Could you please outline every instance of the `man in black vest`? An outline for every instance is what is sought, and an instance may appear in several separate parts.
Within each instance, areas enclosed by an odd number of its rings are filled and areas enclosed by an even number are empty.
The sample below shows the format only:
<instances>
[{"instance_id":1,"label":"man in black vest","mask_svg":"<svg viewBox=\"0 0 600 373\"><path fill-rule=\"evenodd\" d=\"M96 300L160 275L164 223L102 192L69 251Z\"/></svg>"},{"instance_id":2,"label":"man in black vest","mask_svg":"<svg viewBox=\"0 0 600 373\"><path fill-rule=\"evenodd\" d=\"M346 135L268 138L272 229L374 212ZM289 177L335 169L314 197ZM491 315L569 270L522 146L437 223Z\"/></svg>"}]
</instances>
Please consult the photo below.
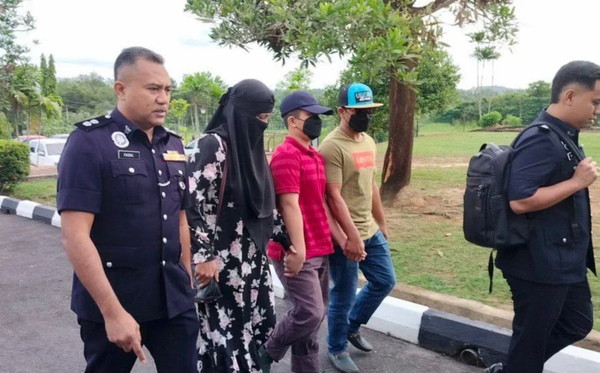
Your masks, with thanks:
<instances>
[{"instance_id":1,"label":"man in black vest","mask_svg":"<svg viewBox=\"0 0 600 373\"><path fill-rule=\"evenodd\" d=\"M584 338L591 331L593 324L593 310L590 290L586 274L588 267L595 275L591 225L591 215L588 188L599 176L597 164L589 157L578 163L571 149L547 126L528 129L515 146L516 154L512 164L508 193L511 209L518 214L526 214L531 228L528 245L512 250L499 250L496 262L510 286L514 303L513 331L506 365L498 364L488 368L487 372L500 372L541 373L547 360L565 347ZM555 127L562 131L579 147L579 130L591 125L600 111L600 66L590 62L574 61L562 67L553 79L551 105L541 113L536 121Z\"/></svg>"}]
</instances>

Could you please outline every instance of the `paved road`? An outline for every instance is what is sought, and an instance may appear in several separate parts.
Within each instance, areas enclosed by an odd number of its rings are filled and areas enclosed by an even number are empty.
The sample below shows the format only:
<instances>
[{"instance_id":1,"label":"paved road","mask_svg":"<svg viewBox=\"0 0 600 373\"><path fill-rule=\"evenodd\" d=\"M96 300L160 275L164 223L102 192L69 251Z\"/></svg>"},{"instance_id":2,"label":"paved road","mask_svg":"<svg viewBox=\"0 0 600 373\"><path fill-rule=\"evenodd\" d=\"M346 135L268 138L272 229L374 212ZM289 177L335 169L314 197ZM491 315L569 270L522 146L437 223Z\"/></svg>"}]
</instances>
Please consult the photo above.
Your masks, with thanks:
<instances>
[{"instance_id":1,"label":"paved road","mask_svg":"<svg viewBox=\"0 0 600 373\"><path fill-rule=\"evenodd\" d=\"M61 246L59 230L51 226L16 216L0 214L0 372L15 373L36 373L40 372L59 373L82 372L84 367L82 348L75 316L69 309L70 289L72 271ZM364 330L365 336L376 346L376 350L368 354L353 350L353 355L362 372L393 373L399 372L408 373L449 373L480 372L482 370L467 366L449 358L370 330ZM275 366L272 372L279 373L290 372L289 353L287 358ZM133 371L139 373L156 372L151 361L145 365L137 364ZM321 344L322 367L328 372L334 372L326 357L326 345ZM285 311L287 304L278 300L277 308L279 316ZM325 327L321 327L321 340L324 340Z\"/></svg>"}]
</instances>

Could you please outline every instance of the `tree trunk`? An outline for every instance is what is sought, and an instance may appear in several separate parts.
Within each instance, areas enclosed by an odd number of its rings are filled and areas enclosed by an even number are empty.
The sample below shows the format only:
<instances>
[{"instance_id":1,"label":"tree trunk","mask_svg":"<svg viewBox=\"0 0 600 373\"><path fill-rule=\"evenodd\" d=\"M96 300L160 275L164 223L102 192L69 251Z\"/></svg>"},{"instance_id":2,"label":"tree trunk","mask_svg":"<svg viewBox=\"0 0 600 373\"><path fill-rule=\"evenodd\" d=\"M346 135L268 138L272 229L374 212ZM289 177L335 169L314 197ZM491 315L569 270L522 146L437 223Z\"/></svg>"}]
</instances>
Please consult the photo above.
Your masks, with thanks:
<instances>
[{"instance_id":1,"label":"tree trunk","mask_svg":"<svg viewBox=\"0 0 600 373\"><path fill-rule=\"evenodd\" d=\"M492 64L491 81L491 93L490 98L488 102L488 113L492 112L491 111L492 100L494 95L494 60L492 60Z\"/></svg>"},{"instance_id":2,"label":"tree trunk","mask_svg":"<svg viewBox=\"0 0 600 373\"><path fill-rule=\"evenodd\" d=\"M482 115L482 94L480 68L480 61L478 58L477 65L477 89L478 101L479 119L481 119Z\"/></svg>"},{"instance_id":3,"label":"tree trunk","mask_svg":"<svg viewBox=\"0 0 600 373\"><path fill-rule=\"evenodd\" d=\"M415 116L416 100L416 93L410 86L398 81L394 73L390 82L389 107L390 112L389 135L388 147L385 155L382 176L381 197L383 202L388 204L392 202L401 190L410 183L413 143L413 129Z\"/></svg>"},{"instance_id":4,"label":"tree trunk","mask_svg":"<svg viewBox=\"0 0 600 373\"><path fill-rule=\"evenodd\" d=\"M519 99L519 101L520 111L519 116L521 119L522 121L523 115L523 100L522 95Z\"/></svg>"},{"instance_id":5,"label":"tree trunk","mask_svg":"<svg viewBox=\"0 0 600 373\"><path fill-rule=\"evenodd\" d=\"M198 114L198 107L196 102L195 100L193 104L194 110L193 109L194 117L194 131L197 136L199 133L200 124Z\"/></svg>"},{"instance_id":6,"label":"tree trunk","mask_svg":"<svg viewBox=\"0 0 600 373\"><path fill-rule=\"evenodd\" d=\"M14 114L13 118L14 118L15 131L15 135L17 138L20 134L19 129L20 131L19 123L20 117L19 113L19 109L17 106L14 110Z\"/></svg>"}]
</instances>

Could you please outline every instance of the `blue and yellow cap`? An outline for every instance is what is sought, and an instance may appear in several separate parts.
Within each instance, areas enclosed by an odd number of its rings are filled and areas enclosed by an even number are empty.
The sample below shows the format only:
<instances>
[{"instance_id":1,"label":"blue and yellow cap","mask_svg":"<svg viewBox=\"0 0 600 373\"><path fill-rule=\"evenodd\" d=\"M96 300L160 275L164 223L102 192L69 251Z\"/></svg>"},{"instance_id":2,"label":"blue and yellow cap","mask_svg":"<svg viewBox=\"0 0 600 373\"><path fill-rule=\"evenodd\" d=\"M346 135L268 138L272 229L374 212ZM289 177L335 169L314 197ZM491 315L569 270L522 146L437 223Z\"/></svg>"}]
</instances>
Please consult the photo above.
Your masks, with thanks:
<instances>
[{"instance_id":1,"label":"blue and yellow cap","mask_svg":"<svg viewBox=\"0 0 600 373\"><path fill-rule=\"evenodd\" d=\"M383 104L374 102L373 92L372 92L371 88L364 84L355 82L347 85L342 89L339 95L339 102L340 106L348 108L366 109L371 108L377 108L383 106Z\"/></svg>"}]
</instances>

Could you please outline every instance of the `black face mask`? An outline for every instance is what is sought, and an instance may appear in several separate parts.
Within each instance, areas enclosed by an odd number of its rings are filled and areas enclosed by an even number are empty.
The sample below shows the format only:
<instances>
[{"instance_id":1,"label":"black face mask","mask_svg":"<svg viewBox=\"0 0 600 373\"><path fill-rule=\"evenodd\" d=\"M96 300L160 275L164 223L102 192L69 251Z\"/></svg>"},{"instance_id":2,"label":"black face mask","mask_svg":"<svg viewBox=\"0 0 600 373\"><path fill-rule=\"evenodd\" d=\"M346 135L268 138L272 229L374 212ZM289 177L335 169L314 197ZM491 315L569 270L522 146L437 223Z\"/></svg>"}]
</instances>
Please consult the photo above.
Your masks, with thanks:
<instances>
[{"instance_id":1,"label":"black face mask","mask_svg":"<svg viewBox=\"0 0 600 373\"><path fill-rule=\"evenodd\" d=\"M321 133L322 129L322 122L321 118L317 115L313 115L304 121L303 133L311 140L313 140L319 137Z\"/></svg>"},{"instance_id":2,"label":"black face mask","mask_svg":"<svg viewBox=\"0 0 600 373\"><path fill-rule=\"evenodd\" d=\"M354 115L351 116L348 124L350 128L356 132L364 132L368 130L370 126L372 115L364 110L357 110Z\"/></svg>"},{"instance_id":3,"label":"black face mask","mask_svg":"<svg viewBox=\"0 0 600 373\"><path fill-rule=\"evenodd\" d=\"M264 136L264 132L267 128L269 124L255 117L251 117L248 121L249 126L248 133L250 144L253 150L262 140Z\"/></svg>"}]
</instances>

